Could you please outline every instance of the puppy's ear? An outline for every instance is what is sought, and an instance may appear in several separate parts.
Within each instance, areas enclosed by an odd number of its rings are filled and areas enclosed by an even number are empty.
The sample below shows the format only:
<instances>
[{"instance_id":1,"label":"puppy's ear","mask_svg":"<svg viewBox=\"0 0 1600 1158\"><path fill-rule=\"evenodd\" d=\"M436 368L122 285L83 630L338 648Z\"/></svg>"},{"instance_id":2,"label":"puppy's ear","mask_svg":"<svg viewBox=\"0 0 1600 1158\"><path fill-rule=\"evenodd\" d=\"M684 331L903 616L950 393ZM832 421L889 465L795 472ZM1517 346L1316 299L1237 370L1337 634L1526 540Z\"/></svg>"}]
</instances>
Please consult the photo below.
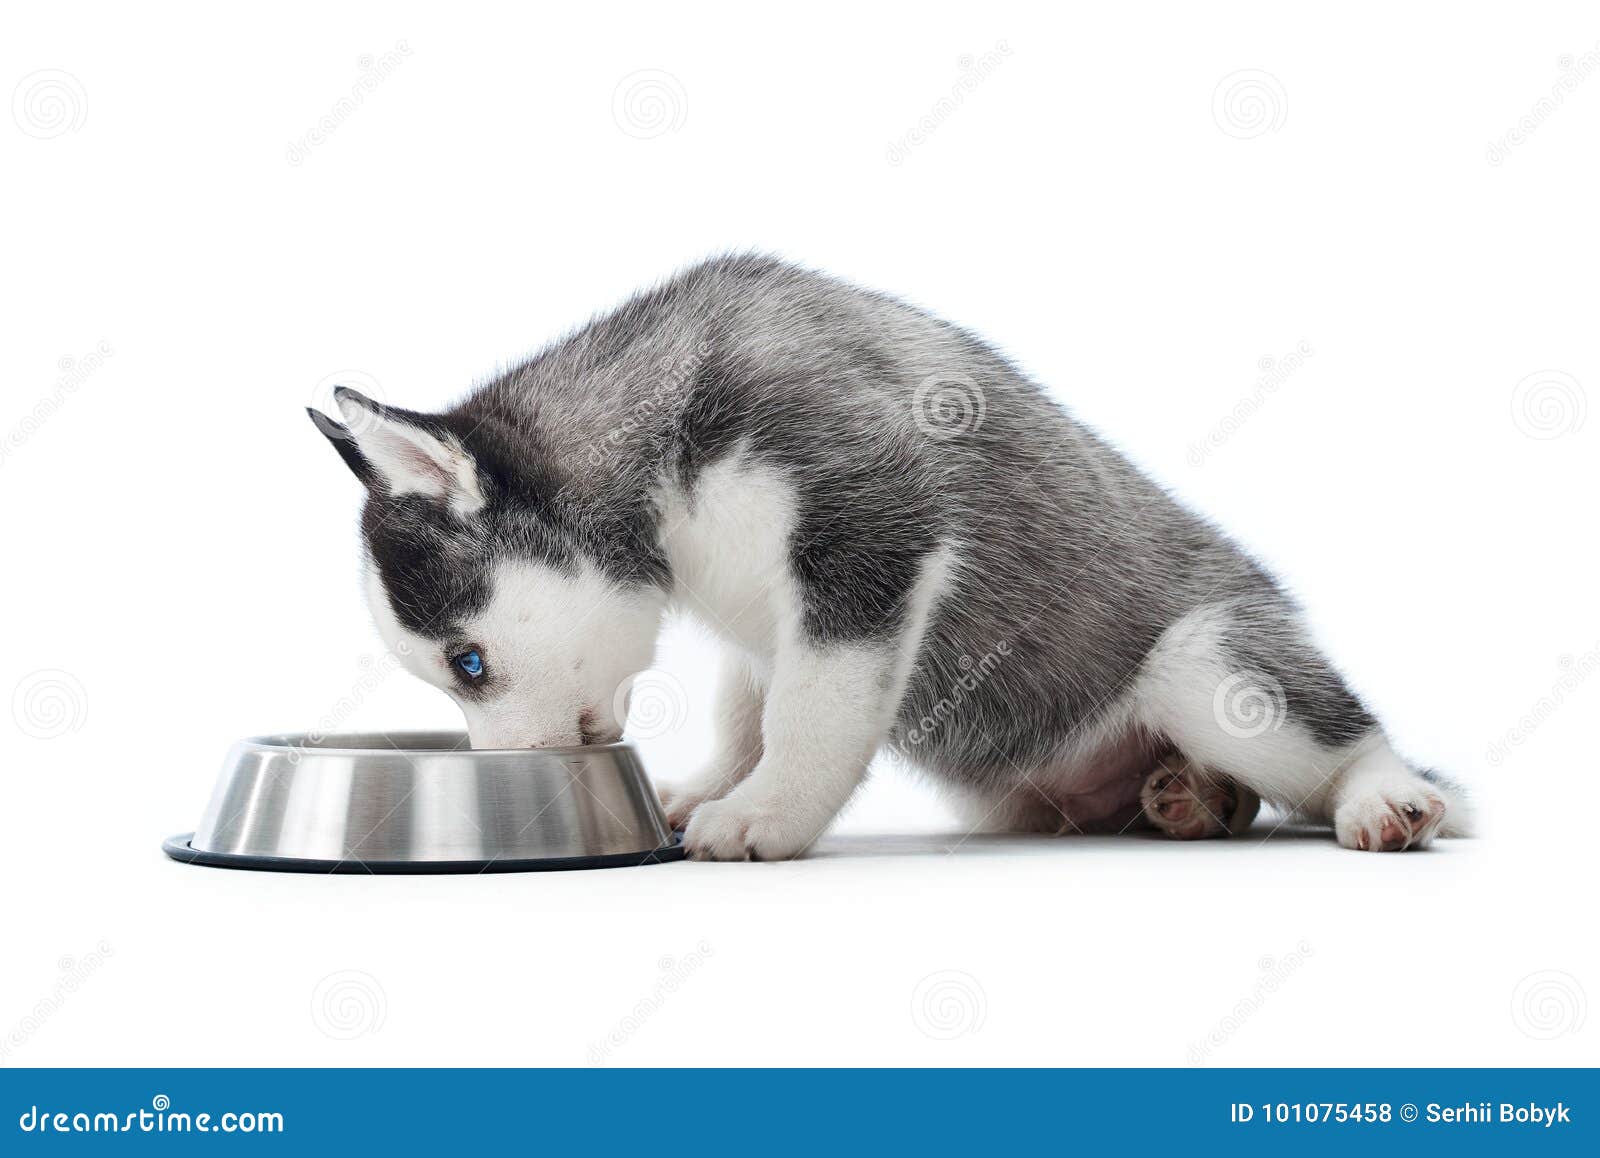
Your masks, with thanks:
<instances>
[{"instance_id":1,"label":"puppy's ear","mask_svg":"<svg viewBox=\"0 0 1600 1158\"><path fill-rule=\"evenodd\" d=\"M377 481L370 465L358 449L353 435L348 428L314 408L307 407L307 412L317 429L327 437L346 464L363 483L369 486L374 485Z\"/></svg>"},{"instance_id":2,"label":"puppy's ear","mask_svg":"<svg viewBox=\"0 0 1600 1158\"><path fill-rule=\"evenodd\" d=\"M443 503L462 517L476 513L486 504L475 459L457 439L436 422L422 415L385 406L343 385L335 389L334 396L346 421L343 425L312 409L312 421L326 435L356 475L370 488L380 489L392 496L417 494Z\"/></svg>"}]
</instances>

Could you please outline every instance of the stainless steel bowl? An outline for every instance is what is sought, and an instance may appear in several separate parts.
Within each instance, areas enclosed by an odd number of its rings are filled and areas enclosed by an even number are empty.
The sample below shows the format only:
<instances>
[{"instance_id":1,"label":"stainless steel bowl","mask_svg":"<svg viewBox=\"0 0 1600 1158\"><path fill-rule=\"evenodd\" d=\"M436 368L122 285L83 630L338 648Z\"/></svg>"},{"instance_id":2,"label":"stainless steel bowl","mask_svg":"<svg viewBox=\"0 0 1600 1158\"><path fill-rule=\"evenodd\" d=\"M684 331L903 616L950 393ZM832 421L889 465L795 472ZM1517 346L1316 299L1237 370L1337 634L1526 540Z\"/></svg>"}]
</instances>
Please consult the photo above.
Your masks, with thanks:
<instances>
[{"instance_id":1,"label":"stainless steel bowl","mask_svg":"<svg viewBox=\"0 0 1600 1158\"><path fill-rule=\"evenodd\" d=\"M165 842L167 854L187 862L234 867L323 872L481 872L638 865L682 858L682 853L632 746L622 743L574 748L475 750L457 733L309 735L284 734L242 740L230 751L198 829Z\"/></svg>"}]
</instances>

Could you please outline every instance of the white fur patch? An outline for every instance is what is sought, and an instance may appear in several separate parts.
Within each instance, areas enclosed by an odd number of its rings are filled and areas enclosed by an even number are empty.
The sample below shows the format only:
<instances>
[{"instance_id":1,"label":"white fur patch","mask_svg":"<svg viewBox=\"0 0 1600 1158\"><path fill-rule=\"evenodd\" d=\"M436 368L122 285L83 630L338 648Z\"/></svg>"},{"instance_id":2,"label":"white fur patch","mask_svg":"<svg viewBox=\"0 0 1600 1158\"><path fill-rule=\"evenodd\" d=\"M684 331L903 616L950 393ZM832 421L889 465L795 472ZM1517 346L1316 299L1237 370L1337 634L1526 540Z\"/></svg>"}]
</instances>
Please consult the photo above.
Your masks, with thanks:
<instances>
[{"instance_id":1,"label":"white fur patch","mask_svg":"<svg viewBox=\"0 0 1600 1158\"><path fill-rule=\"evenodd\" d=\"M789 544L796 521L796 503L792 486L781 471L751 463L745 454L737 451L707 468L698 479L692 498L672 491L661 494L661 545L670 559L676 581L672 602L764 666L776 648L780 623L796 617L797 596L789 569Z\"/></svg>"},{"instance_id":2,"label":"white fur patch","mask_svg":"<svg viewBox=\"0 0 1600 1158\"><path fill-rule=\"evenodd\" d=\"M407 668L453 697L464 713L474 748L508 748L576 745L584 741L584 726L597 743L620 738L624 721L617 717L618 689L651 662L664 601L649 591L628 591L614 585L589 563L572 575L539 562L506 558L493 567L489 605L460 626L459 638L426 639L406 630L397 620L374 569L369 568L368 598L381 633L393 650L405 643L404 660ZM453 657L468 649L478 650L483 660L485 697L467 695L452 665Z\"/></svg>"}]
</instances>

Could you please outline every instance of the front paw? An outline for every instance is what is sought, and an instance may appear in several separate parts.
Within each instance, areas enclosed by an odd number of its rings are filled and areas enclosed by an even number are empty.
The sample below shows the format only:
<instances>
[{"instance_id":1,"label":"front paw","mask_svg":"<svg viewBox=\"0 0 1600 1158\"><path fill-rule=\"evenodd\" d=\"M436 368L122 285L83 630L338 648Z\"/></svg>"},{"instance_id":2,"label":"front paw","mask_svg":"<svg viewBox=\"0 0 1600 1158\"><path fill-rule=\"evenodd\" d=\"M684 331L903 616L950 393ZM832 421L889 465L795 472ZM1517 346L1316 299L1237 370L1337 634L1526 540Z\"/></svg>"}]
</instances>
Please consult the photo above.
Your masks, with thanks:
<instances>
[{"instance_id":1,"label":"front paw","mask_svg":"<svg viewBox=\"0 0 1600 1158\"><path fill-rule=\"evenodd\" d=\"M658 794L670 826L675 830L684 830L697 809L706 803L723 798L741 785L749 771L748 765L740 763L732 766L721 760L716 760L701 769L690 778L680 783L659 786Z\"/></svg>"},{"instance_id":2,"label":"front paw","mask_svg":"<svg viewBox=\"0 0 1600 1158\"><path fill-rule=\"evenodd\" d=\"M697 809L719 794L698 783L688 783L679 785L660 785L657 791L669 826L674 831L684 830Z\"/></svg>"},{"instance_id":3,"label":"front paw","mask_svg":"<svg viewBox=\"0 0 1600 1158\"><path fill-rule=\"evenodd\" d=\"M736 793L724 798L703 803L692 815L684 837L684 845L690 858L708 860L787 860L799 855L818 834L799 825L771 806Z\"/></svg>"}]
</instances>

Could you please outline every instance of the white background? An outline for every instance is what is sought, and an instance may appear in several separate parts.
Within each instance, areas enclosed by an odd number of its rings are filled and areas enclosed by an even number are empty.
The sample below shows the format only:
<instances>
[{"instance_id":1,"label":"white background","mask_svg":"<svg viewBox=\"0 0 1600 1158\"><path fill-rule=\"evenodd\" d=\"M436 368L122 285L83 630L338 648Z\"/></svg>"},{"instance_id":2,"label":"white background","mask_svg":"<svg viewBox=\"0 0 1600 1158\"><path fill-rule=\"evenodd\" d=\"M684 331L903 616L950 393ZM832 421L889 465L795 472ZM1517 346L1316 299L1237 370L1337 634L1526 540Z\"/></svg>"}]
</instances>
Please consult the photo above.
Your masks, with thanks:
<instances>
[{"instance_id":1,"label":"white background","mask_svg":"<svg viewBox=\"0 0 1600 1158\"><path fill-rule=\"evenodd\" d=\"M1080 12L988 5L704 10L279 5L246 19L217 10L35 5L9 10L0 49L3 227L0 519L5 535L0 703L0 852L6 908L0 1015L4 1064L670 1064L674 1063L1207 1064L1594 1063L1600 970L1593 910L1594 715L1600 704L1595 524L1600 376L1600 22L1592 4L1523 4L1461 22L1365 4L1311 20L1269 4ZM1318 635L1408 752L1473 784L1484 816L1482 838L1397 857L1345 853L1322 834L1183 846L1152 839L968 840L931 789L885 767L814 856L796 863L467 878L326 878L204 871L164 860L159 840L195 825L226 747L239 735L314 726L363 683L379 652L356 583L358 487L302 413L343 376L396 404L430 408L638 286L710 252L767 249L914 299L987 335L1161 480L1257 550L1307 603ZM659 659L691 692L686 726L645 746L652 769L670 779L706 750L707 647L690 628L673 629ZM348 727L453 725L453 706L398 674L361 693ZM389 52L399 61L318 144L296 146ZM1314 352L1272 391L1257 380L1302 341Z\"/></svg>"}]
</instances>

